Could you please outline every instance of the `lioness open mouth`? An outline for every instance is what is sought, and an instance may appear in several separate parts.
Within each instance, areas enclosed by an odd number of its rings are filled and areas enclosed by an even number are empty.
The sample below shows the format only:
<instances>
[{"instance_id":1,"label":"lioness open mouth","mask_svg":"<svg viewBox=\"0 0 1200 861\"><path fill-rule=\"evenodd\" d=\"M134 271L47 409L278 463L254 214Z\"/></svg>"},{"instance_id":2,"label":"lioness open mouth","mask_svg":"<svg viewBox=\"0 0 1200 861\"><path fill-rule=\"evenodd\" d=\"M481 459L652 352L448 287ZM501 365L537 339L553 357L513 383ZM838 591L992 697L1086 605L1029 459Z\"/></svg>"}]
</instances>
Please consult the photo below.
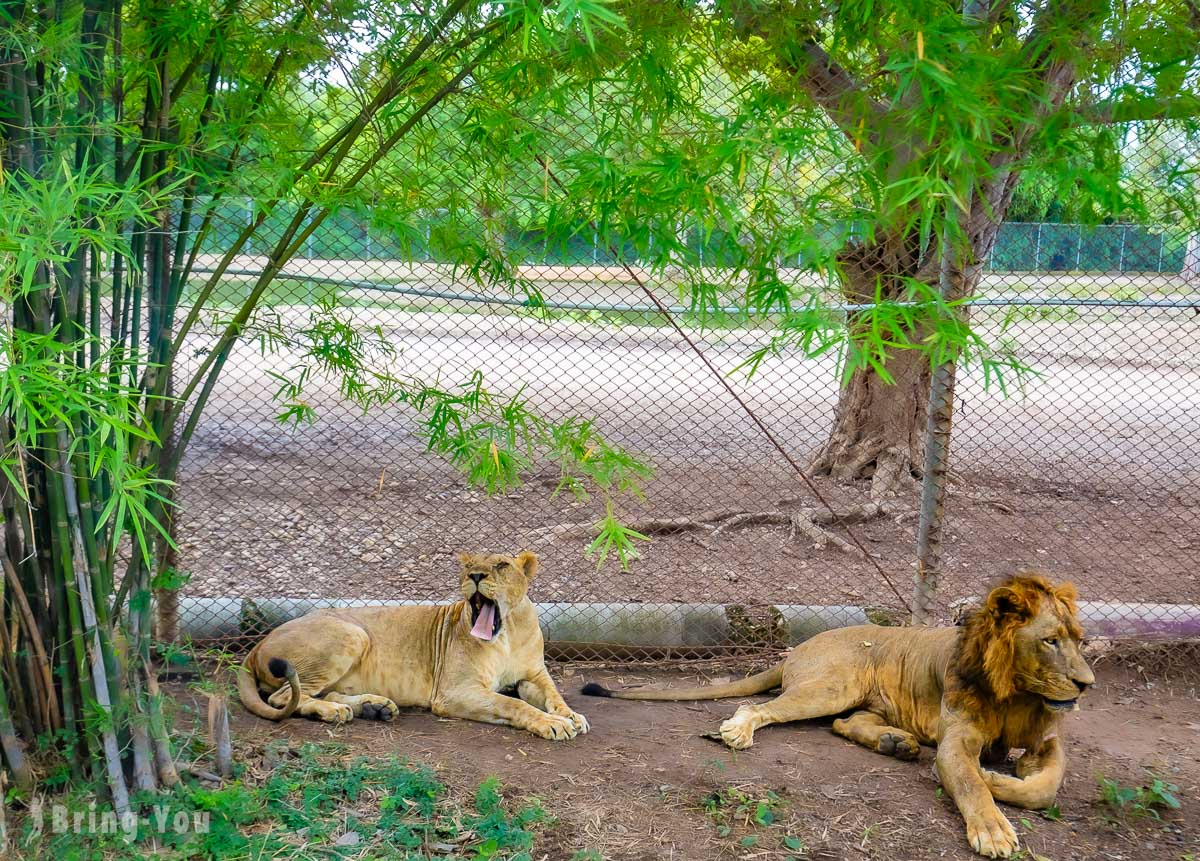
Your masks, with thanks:
<instances>
[{"instance_id":1,"label":"lioness open mouth","mask_svg":"<svg viewBox=\"0 0 1200 861\"><path fill-rule=\"evenodd\" d=\"M1075 698L1067 700L1054 700L1049 698L1043 697L1046 704L1051 710L1060 711L1073 711L1077 706L1078 700Z\"/></svg>"},{"instance_id":2,"label":"lioness open mouth","mask_svg":"<svg viewBox=\"0 0 1200 861\"><path fill-rule=\"evenodd\" d=\"M471 608L473 625L470 632L472 636L485 641L490 641L499 633L502 623L501 615L497 603L477 592L468 600Z\"/></svg>"}]
</instances>

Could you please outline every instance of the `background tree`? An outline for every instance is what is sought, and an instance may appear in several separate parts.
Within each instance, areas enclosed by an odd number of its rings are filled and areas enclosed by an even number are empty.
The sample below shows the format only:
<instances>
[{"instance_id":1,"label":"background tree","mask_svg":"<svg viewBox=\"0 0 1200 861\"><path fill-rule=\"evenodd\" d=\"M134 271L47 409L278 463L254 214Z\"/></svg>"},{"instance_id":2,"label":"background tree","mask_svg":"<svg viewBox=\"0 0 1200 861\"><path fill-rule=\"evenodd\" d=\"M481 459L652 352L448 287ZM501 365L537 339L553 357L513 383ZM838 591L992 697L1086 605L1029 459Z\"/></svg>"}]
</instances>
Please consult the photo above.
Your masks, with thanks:
<instances>
[{"instance_id":1,"label":"background tree","mask_svg":"<svg viewBox=\"0 0 1200 861\"><path fill-rule=\"evenodd\" d=\"M767 53L781 86L787 86L798 109L817 107L854 149L846 164L859 191L859 213L868 230L839 249L830 265L845 301L870 304L888 300L927 302L938 285L943 235L959 249L949 298L953 302L972 296L1023 174L1048 175L1058 189L1078 185L1090 204L1102 213L1144 212L1143 203L1126 192L1114 125L1173 119L1191 121L1198 112L1197 83L1200 9L1185 0L1124 7L1084 0L1044 3L969 3L966 17L958 3L725 3L737 37ZM895 490L897 476L919 473L930 375L929 350L910 349L937 336L933 314L899 314L895 306L884 305L849 316L850 374L839 401L830 437L814 461L815 471L843 480L872 478L874 497ZM879 341L863 335L885 329L887 347L871 356Z\"/></svg>"}]
</instances>

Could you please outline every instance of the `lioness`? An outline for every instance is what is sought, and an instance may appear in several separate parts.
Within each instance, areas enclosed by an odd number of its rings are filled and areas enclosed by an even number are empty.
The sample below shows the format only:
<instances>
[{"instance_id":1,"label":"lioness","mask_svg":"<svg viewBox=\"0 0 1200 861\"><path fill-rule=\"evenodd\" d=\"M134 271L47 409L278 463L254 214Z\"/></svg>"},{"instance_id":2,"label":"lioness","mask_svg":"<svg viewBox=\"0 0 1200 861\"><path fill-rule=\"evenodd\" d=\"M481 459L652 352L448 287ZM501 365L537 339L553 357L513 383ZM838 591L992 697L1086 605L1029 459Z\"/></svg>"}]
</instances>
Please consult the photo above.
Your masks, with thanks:
<instances>
[{"instance_id":1,"label":"lioness","mask_svg":"<svg viewBox=\"0 0 1200 861\"><path fill-rule=\"evenodd\" d=\"M994 589L960 628L894 628L865 625L824 632L795 647L781 665L734 683L683 689L610 691L594 683L584 686L584 694L646 700L688 700L746 696L782 687L781 695L768 703L743 705L719 728L724 742L733 749L750 748L755 730L768 724L846 714L832 723L834 732L879 752L905 759L916 758L921 744L937 744L936 768L941 780L965 819L968 840L976 852L989 857L1008 857L1019 848L1016 833L994 800L1032 809L1051 807L1064 775L1065 756L1057 731L1061 714L1077 707L1076 700L1095 678L1079 650L1082 633L1075 606L1076 590L1071 584L1055 586L1039 575L1010 578ZM1013 778L981 767L981 760L1000 763L1012 748L1023 749Z\"/></svg>"},{"instance_id":2,"label":"lioness","mask_svg":"<svg viewBox=\"0 0 1200 861\"><path fill-rule=\"evenodd\" d=\"M318 610L277 627L248 654L238 678L241 703L254 715L280 721L295 712L334 723L360 716L391 721L401 705L430 708L434 714L516 726L547 739L564 740L588 731L588 721L567 706L545 668L542 634L527 589L538 568L536 555L527 551L516 556L460 554L462 600L442 606L371 607ZM514 685L519 699L498 692ZM272 692L266 705L260 697L258 687Z\"/></svg>"}]
</instances>

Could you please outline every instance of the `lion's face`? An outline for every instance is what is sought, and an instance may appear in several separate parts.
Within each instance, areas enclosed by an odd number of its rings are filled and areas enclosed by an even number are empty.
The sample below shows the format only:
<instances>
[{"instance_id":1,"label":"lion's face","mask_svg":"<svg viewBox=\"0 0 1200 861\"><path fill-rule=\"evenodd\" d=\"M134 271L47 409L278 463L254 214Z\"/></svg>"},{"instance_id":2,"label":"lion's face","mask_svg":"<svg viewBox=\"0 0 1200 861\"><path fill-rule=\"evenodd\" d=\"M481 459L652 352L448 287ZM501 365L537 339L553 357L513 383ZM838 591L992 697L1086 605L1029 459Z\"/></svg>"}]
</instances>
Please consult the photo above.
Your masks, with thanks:
<instances>
[{"instance_id":1,"label":"lion's face","mask_svg":"<svg viewBox=\"0 0 1200 861\"><path fill-rule=\"evenodd\" d=\"M1079 697L1095 680L1094 674L1082 656L1081 645L1082 631L1073 613L1067 613L1056 601L1044 599L1035 615L1015 632L1014 653L1014 680L1018 689L1043 697L1048 707L1054 710L1070 710L1074 708Z\"/></svg>"},{"instance_id":2,"label":"lion's face","mask_svg":"<svg viewBox=\"0 0 1200 861\"><path fill-rule=\"evenodd\" d=\"M1076 591L1070 584L1053 586L1041 576L1014 577L991 592L974 622L974 635L981 646L983 667L995 692L1003 699L1016 693L1030 694L1041 698L1049 709L1059 711L1072 710L1081 694L1096 680L1081 651L1082 630L1075 605Z\"/></svg>"},{"instance_id":3,"label":"lion's face","mask_svg":"<svg viewBox=\"0 0 1200 861\"><path fill-rule=\"evenodd\" d=\"M483 641L492 641L501 631L507 614L527 597L528 585L537 572L537 556L531 552L523 552L514 557L498 554L481 555L462 553L457 556L462 565L460 584L462 594L471 611L471 635Z\"/></svg>"}]
</instances>

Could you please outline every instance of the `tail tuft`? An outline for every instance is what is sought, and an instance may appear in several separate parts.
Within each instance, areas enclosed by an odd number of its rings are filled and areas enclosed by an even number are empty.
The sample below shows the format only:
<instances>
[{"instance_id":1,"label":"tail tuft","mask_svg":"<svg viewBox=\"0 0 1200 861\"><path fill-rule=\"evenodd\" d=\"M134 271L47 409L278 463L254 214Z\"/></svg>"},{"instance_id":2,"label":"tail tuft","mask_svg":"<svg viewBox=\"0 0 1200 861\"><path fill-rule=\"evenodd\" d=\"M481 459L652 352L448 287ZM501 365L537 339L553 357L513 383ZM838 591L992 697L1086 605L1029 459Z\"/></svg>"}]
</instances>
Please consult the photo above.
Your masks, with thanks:
<instances>
[{"instance_id":1,"label":"tail tuft","mask_svg":"<svg viewBox=\"0 0 1200 861\"><path fill-rule=\"evenodd\" d=\"M267 667L270 673L277 678L287 678L294 672L289 662L278 657L269 659Z\"/></svg>"},{"instance_id":2,"label":"tail tuft","mask_svg":"<svg viewBox=\"0 0 1200 861\"><path fill-rule=\"evenodd\" d=\"M592 682L587 682L580 691L584 695L598 697L613 697L613 692L598 683Z\"/></svg>"}]
</instances>

